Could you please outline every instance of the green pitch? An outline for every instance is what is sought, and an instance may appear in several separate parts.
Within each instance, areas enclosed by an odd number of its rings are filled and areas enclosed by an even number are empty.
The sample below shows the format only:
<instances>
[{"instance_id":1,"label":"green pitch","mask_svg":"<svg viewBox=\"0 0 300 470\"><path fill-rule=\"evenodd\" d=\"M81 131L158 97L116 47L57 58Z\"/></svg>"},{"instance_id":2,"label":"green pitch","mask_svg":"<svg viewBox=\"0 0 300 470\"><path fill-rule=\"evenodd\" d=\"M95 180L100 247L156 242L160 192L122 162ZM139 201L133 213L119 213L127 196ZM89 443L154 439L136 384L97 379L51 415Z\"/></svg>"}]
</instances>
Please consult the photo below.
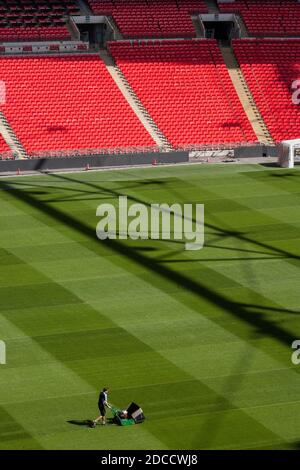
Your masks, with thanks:
<instances>
[{"instance_id":1,"label":"green pitch","mask_svg":"<svg viewBox=\"0 0 300 470\"><path fill-rule=\"evenodd\" d=\"M0 449L181 449L300 448L300 367L291 363L292 342L300 337L300 291L299 287L300 247L300 169L284 170L253 165L198 165L118 171L0 179L0 339L7 343L7 365L0 365ZM119 195L127 195L130 201L146 203L205 203L205 249L186 252L182 241L113 240L103 243L96 238L96 208L102 202L117 204ZM110 401L122 409L133 399L144 409L146 420L142 425L123 428L111 425L89 429L83 421L97 417L97 401L99 388L110 387Z\"/></svg>"}]
</instances>

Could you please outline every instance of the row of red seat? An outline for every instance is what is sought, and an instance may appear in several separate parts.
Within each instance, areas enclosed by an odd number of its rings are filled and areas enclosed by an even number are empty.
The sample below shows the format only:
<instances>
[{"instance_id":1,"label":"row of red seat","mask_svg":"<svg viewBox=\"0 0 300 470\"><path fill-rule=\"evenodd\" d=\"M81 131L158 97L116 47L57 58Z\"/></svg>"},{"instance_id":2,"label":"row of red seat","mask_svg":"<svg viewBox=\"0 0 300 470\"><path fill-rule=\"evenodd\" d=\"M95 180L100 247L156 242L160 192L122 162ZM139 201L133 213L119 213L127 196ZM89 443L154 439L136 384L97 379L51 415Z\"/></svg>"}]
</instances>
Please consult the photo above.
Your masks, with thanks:
<instances>
[{"instance_id":1,"label":"row of red seat","mask_svg":"<svg viewBox=\"0 0 300 470\"><path fill-rule=\"evenodd\" d=\"M136 43L126 42L122 43L110 42L109 47L111 53L137 95L158 126L174 146L182 146L192 144L201 144L257 141L256 136L243 109L228 73L227 69L215 40L188 40L178 41L164 41Z\"/></svg>"},{"instance_id":2,"label":"row of red seat","mask_svg":"<svg viewBox=\"0 0 300 470\"><path fill-rule=\"evenodd\" d=\"M7 153L10 153L11 151L10 147L7 145L0 132L0 158L1 160L1 156Z\"/></svg>"},{"instance_id":3,"label":"row of red seat","mask_svg":"<svg viewBox=\"0 0 300 470\"><path fill-rule=\"evenodd\" d=\"M17 0L13 1L7 0L2 0L0 6L0 29L1 27L0 41L35 40L50 40L59 39L63 40L70 39L70 34L65 25L64 16L79 14L80 10L76 0Z\"/></svg>"},{"instance_id":4,"label":"row of red seat","mask_svg":"<svg viewBox=\"0 0 300 470\"><path fill-rule=\"evenodd\" d=\"M128 104L108 72L104 64L96 54L79 56L68 55L61 57L4 57L0 59L1 78L6 84L6 103L0 107L28 153L50 151L96 149L120 147L155 146L154 142Z\"/></svg>"},{"instance_id":5,"label":"row of red seat","mask_svg":"<svg viewBox=\"0 0 300 470\"><path fill-rule=\"evenodd\" d=\"M269 35L270 36L283 36L298 35L300 32L300 3L296 0L234 0L229 3L224 3L218 0L221 12L236 12L241 14L248 30L250 34L257 36Z\"/></svg>"},{"instance_id":6,"label":"row of red seat","mask_svg":"<svg viewBox=\"0 0 300 470\"><path fill-rule=\"evenodd\" d=\"M103 14L112 15L114 19L125 38L152 37L194 37L196 34L191 18L191 14L195 12L207 12L207 8L204 0L165 0L163 1L155 0L88 0L89 6L95 14Z\"/></svg>"},{"instance_id":7,"label":"row of red seat","mask_svg":"<svg viewBox=\"0 0 300 470\"><path fill-rule=\"evenodd\" d=\"M293 95L299 88L296 81L300 79L300 40L273 40L234 40L233 45L235 53L254 99L271 134L275 141L299 138L300 120L300 108L298 103L293 99ZM296 93L294 99L299 99L299 94Z\"/></svg>"},{"instance_id":8,"label":"row of red seat","mask_svg":"<svg viewBox=\"0 0 300 470\"><path fill-rule=\"evenodd\" d=\"M6 28L0 28L0 42L9 42L26 41L30 41L55 40L67 40L71 39L70 33L66 26L62 26L48 27L28 27Z\"/></svg>"},{"instance_id":9,"label":"row of red seat","mask_svg":"<svg viewBox=\"0 0 300 470\"><path fill-rule=\"evenodd\" d=\"M105 66L96 54L80 56L67 55L62 57L4 57L0 59L1 80L5 82L7 91L6 102L1 108L26 149L28 153L77 149L152 146L154 142L133 112L108 73ZM110 51L135 92L158 126L174 146L256 141L256 137L234 89L216 41L212 40L138 41L109 43ZM300 119L299 92L292 96L298 89L300 74L300 39L289 40L263 39L233 40L234 50L254 99L271 134L275 141L299 137ZM0 137L0 153L8 152L9 148Z\"/></svg>"}]
</instances>

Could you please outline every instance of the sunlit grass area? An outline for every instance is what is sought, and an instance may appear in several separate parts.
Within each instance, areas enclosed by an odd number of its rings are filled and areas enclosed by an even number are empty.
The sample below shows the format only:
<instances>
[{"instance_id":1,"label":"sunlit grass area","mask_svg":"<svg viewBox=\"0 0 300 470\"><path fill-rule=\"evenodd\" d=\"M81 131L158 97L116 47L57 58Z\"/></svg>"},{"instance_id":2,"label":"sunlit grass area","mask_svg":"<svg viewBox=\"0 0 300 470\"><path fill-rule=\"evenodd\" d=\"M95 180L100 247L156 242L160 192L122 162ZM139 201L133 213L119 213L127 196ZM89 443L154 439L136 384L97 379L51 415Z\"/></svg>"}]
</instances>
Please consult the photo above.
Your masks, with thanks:
<instances>
[{"instance_id":1,"label":"sunlit grass area","mask_svg":"<svg viewBox=\"0 0 300 470\"><path fill-rule=\"evenodd\" d=\"M300 337L299 319L300 311L300 169L286 170L255 165L194 165L12 178L0 179L0 339L6 342L7 365L0 365L0 449L191 449L300 448L300 367L291 363L292 342ZM96 236L96 208L103 202L117 206L120 195L127 195L129 203L181 203L203 203L205 207L205 244L202 250L186 251L182 240L98 240ZM124 428L112 425L87 428L84 420L96 418L98 393L102 387L110 387L110 402L122 408L135 400L143 409L147 420L143 424Z\"/></svg>"}]
</instances>

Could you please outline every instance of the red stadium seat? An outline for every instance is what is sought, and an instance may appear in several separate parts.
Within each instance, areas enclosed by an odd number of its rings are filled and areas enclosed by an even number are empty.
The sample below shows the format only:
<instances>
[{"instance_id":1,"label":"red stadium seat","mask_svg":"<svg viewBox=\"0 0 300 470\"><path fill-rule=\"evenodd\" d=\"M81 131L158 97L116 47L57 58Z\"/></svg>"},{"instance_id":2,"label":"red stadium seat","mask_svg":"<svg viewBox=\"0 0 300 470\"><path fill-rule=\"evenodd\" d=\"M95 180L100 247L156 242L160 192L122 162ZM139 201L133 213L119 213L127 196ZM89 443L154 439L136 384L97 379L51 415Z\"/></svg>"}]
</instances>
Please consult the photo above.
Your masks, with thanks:
<instances>
[{"instance_id":1,"label":"red stadium seat","mask_svg":"<svg viewBox=\"0 0 300 470\"><path fill-rule=\"evenodd\" d=\"M140 122L113 81L105 66L96 54L75 56L71 55L60 57L56 56L42 57L35 56L25 57L2 57L0 61L1 79L7 84L7 104L0 106L28 153L63 150L107 149L117 147L155 146L155 143Z\"/></svg>"},{"instance_id":2,"label":"red stadium seat","mask_svg":"<svg viewBox=\"0 0 300 470\"><path fill-rule=\"evenodd\" d=\"M207 12L207 8L204 0L163 0L163 2L159 0L87 0L90 7L95 14L103 14L112 15L114 19L125 38L151 37L194 37L196 34L191 18L191 14L195 12L201 13Z\"/></svg>"},{"instance_id":3,"label":"red stadium seat","mask_svg":"<svg viewBox=\"0 0 300 470\"><path fill-rule=\"evenodd\" d=\"M63 16L67 15L80 13L80 9L74 0L60 0L60 2L53 2L48 0L45 6L42 1L18 0L17 4L11 1L6 1L4 5L0 5L0 14L1 18L0 25L0 42L8 41L37 40L67 40L71 39L70 33L64 23Z\"/></svg>"},{"instance_id":4,"label":"red stadium seat","mask_svg":"<svg viewBox=\"0 0 300 470\"><path fill-rule=\"evenodd\" d=\"M182 146L192 144L200 144L256 141L257 139L239 100L230 78L217 44L214 40L185 40L181 41L164 41L156 43L149 41L142 44L137 43L110 43L109 48L118 65L125 75L133 89L158 126L174 146Z\"/></svg>"},{"instance_id":5,"label":"red stadium seat","mask_svg":"<svg viewBox=\"0 0 300 470\"><path fill-rule=\"evenodd\" d=\"M300 33L300 3L296 0L236 0L229 3L218 2L221 12L236 12L241 14L243 18L249 33L255 36L262 36L266 35L271 36L289 36L294 34L297 35Z\"/></svg>"},{"instance_id":6,"label":"red stadium seat","mask_svg":"<svg viewBox=\"0 0 300 470\"><path fill-rule=\"evenodd\" d=\"M291 40L261 39L255 40L236 40L233 42L235 54L238 60L251 92L266 124L274 140L279 141L289 138L293 139L299 138L300 116L300 111L299 104L295 104L292 99L293 91L292 85L294 81L300 79L300 39Z\"/></svg>"},{"instance_id":7,"label":"red stadium seat","mask_svg":"<svg viewBox=\"0 0 300 470\"><path fill-rule=\"evenodd\" d=\"M2 159L7 158L10 153L11 153L11 149L10 148L6 143L1 134L0 135L0 159Z\"/></svg>"}]
</instances>

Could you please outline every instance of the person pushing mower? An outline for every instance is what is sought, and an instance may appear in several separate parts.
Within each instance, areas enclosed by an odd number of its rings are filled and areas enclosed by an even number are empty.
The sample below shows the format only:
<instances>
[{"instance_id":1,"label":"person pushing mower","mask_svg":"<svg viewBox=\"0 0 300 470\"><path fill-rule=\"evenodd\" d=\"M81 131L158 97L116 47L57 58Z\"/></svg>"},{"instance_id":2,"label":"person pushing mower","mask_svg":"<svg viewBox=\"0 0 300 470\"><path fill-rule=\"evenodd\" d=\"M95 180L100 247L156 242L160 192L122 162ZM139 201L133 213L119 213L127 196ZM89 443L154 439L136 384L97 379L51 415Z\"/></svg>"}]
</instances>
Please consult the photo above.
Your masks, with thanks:
<instances>
[{"instance_id":1,"label":"person pushing mower","mask_svg":"<svg viewBox=\"0 0 300 470\"><path fill-rule=\"evenodd\" d=\"M100 412L100 414L96 419L92 421L92 427L94 428L100 420L101 422L102 420L102 425L106 425L106 407L111 409L112 407L108 402L108 394L109 390L107 388L103 388L99 395L98 403L98 407Z\"/></svg>"}]
</instances>

